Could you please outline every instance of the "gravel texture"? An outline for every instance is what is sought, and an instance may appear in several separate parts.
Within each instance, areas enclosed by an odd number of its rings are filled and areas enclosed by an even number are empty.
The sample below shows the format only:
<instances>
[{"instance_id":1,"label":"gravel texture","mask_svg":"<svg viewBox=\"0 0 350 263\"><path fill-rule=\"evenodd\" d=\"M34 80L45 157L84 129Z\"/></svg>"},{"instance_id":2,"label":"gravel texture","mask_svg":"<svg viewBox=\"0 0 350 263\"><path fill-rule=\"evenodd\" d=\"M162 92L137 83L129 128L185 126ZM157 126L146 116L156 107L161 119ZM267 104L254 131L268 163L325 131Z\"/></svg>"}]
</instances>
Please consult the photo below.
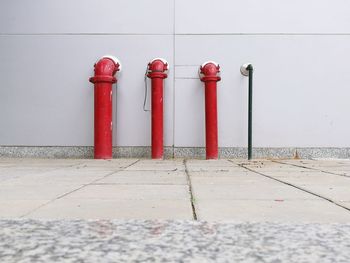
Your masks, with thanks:
<instances>
[{"instance_id":1,"label":"gravel texture","mask_svg":"<svg viewBox=\"0 0 350 263\"><path fill-rule=\"evenodd\" d=\"M236 223L224 222L220 223L195 221L178 221L106 220L92 221L72 220L39 221L35 220L0 220L0 262L238 262L242 261L247 262L350 262L350 224L285 224L263 223Z\"/></svg>"},{"instance_id":2,"label":"gravel texture","mask_svg":"<svg viewBox=\"0 0 350 263\"><path fill-rule=\"evenodd\" d=\"M93 146L0 146L0 157L15 158L93 158ZM310 159L311 158L350 158L350 148L348 147L337 148L331 147L322 147L316 148L308 147L302 148L286 147L268 148L270 147L260 148L253 148L253 158L293 158L296 150L300 158ZM171 158L205 158L205 147L176 147L166 146L164 149L164 157L168 159ZM150 158L151 154L151 147L145 146L126 147L114 146L113 149L113 158ZM247 147L223 147L219 148L219 158L247 158Z\"/></svg>"}]
</instances>

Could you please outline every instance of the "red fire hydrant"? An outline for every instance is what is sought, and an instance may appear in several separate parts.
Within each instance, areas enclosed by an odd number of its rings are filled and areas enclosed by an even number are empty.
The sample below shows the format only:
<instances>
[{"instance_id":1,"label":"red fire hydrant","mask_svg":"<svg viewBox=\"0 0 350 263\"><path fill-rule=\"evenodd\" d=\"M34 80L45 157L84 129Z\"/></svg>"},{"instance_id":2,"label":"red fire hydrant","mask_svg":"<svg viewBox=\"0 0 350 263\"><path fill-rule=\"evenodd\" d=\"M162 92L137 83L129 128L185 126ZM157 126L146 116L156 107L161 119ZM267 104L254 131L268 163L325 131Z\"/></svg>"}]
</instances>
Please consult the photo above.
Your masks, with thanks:
<instances>
[{"instance_id":1,"label":"red fire hydrant","mask_svg":"<svg viewBox=\"0 0 350 263\"><path fill-rule=\"evenodd\" d=\"M121 64L117 58L110 56L103 56L94 66L95 75L88 80L94 84L94 159L112 159L112 84L117 82L115 76L116 72L121 70Z\"/></svg>"},{"instance_id":2,"label":"red fire hydrant","mask_svg":"<svg viewBox=\"0 0 350 263\"><path fill-rule=\"evenodd\" d=\"M206 130L206 159L218 159L218 135L217 112L217 82L221 80L220 73L220 66L214 62L210 61L202 64L200 67L199 76L200 74L200 80L205 83L205 108Z\"/></svg>"},{"instance_id":3,"label":"red fire hydrant","mask_svg":"<svg viewBox=\"0 0 350 263\"><path fill-rule=\"evenodd\" d=\"M163 81L167 76L167 72L169 68L166 60L161 58L156 58L151 61L148 65L148 70L147 77L151 78L152 92L151 99L152 129L152 159L163 159Z\"/></svg>"}]
</instances>

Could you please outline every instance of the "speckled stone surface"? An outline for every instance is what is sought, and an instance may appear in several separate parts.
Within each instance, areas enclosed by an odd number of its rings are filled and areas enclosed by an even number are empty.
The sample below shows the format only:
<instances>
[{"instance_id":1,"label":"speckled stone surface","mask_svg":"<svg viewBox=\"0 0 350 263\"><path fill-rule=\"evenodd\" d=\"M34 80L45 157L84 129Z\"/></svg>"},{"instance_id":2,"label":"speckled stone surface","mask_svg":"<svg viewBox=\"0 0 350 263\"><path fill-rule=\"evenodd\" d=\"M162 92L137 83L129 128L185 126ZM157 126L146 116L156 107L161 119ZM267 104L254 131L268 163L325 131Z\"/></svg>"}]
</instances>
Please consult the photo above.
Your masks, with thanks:
<instances>
[{"instance_id":1,"label":"speckled stone surface","mask_svg":"<svg viewBox=\"0 0 350 263\"><path fill-rule=\"evenodd\" d=\"M0 146L0 157L13 158L84 158L93 159L93 146L75 146L71 147L67 146L45 146L41 147L21 146ZM113 158L151 158L151 147L146 147L141 146L139 147L113 147ZM168 159L173 158L174 154L173 147L164 147L164 157Z\"/></svg>"},{"instance_id":2,"label":"speckled stone surface","mask_svg":"<svg viewBox=\"0 0 350 263\"><path fill-rule=\"evenodd\" d=\"M0 220L0 262L7 262L350 262L350 224L343 225L297 224L251 223L214 223L190 221L137 221L133 220L125 221L46 221L24 220Z\"/></svg>"},{"instance_id":3,"label":"speckled stone surface","mask_svg":"<svg viewBox=\"0 0 350 263\"><path fill-rule=\"evenodd\" d=\"M75 147L61 146L45 146L41 147L21 146L0 146L0 157L17 158L93 158L93 146L79 146ZM253 148L253 158L293 158L297 150L298 156L305 159L318 158L350 158L350 148L300 148L290 147L272 148L267 147L263 148ZM176 147L166 146L164 149L164 156L166 159L173 158L205 158L205 147ZM151 147L147 146L123 147L115 146L113 149L113 158L150 158L151 154ZM247 158L247 149L243 147L224 147L219 149L219 154L220 158Z\"/></svg>"},{"instance_id":4,"label":"speckled stone surface","mask_svg":"<svg viewBox=\"0 0 350 263\"><path fill-rule=\"evenodd\" d=\"M18 146L0 146L0 157L5 158L3 157L10 158L93 158L93 147L86 146L72 147L60 147L56 146L48 147L50 146L42 147Z\"/></svg>"},{"instance_id":5,"label":"speckled stone surface","mask_svg":"<svg viewBox=\"0 0 350 263\"><path fill-rule=\"evenodd\" d=\"M151 158L151 147L147 146L136 146L134 147L113 147L113 157L116 158ZM163 148L164 154L164 158L166 159L173 158L174 154L173 149L173 147L167 147L167 146Z\"/></svg>"}]
</instances>

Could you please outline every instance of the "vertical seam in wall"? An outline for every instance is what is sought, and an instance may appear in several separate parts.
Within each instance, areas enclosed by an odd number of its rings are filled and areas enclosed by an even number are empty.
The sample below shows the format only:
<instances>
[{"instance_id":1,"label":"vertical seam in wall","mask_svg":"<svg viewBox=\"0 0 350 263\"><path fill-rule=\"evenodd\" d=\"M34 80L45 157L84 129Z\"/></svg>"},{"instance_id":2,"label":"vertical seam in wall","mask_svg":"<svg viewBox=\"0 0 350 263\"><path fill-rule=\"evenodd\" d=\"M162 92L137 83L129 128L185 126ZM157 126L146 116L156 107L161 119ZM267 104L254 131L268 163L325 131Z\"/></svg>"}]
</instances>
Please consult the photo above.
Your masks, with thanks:
<instances>
[{"instance_id":1,"label":"vertical seam in wall","mask_svg":"<svg viewBox=\"0 0 350 263\"><path fill-rule=\"evenodd\" d=\"M173 158L175 158L175 73L176 69L175 68L175 54L175 41L176 43L175 34L175 23L176 9L175 11L176 4L175 0L173 0L173 148Z\"/></svg>"}]
</instances>

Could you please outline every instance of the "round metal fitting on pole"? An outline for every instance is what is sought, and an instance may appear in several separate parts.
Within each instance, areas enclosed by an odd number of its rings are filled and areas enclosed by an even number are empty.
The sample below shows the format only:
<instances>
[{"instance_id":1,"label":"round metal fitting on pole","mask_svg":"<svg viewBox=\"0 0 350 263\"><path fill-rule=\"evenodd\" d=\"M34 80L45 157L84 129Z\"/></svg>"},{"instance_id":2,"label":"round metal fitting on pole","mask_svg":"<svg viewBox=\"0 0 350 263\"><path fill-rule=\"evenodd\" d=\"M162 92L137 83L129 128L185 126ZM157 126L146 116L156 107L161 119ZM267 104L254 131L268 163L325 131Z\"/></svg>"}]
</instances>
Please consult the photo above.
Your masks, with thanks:
<instances>
[{"instance_id":1,"label":"round metal fitting on pole","mask_svg":"<svg viewBox=\"0 0 350 263\"><path fill-rule=\"evenodd\" d=\"M249 76L249 70L248 68L253 64L249 63L247 63L243 64L240 68L240 71L243 76Z\"/></svg>"}]
</instances>

